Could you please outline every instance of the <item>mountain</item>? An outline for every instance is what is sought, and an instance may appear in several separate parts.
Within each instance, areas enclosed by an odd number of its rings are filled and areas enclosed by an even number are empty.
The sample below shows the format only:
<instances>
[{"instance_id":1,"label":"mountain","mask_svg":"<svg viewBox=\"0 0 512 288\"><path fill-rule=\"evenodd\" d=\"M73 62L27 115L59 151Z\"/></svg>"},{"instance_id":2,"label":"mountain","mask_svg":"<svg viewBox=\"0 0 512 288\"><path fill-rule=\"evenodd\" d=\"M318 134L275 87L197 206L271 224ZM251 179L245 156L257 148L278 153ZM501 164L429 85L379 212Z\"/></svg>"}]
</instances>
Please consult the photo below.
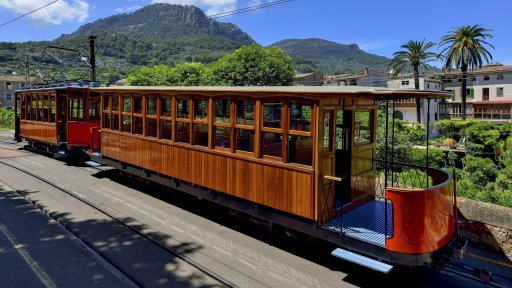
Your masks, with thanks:
<instances>
[{"instance_id":1,"label":"mountain","mask_svg":"<svg viewBox=\"0 0 512 288\"><path fill-rule=\"evenodd\" d=\"M201 36L208 36L221 37L244 44L250 44L255 42L251 37L236 26L230 23L220 23L207 17L202 10L194 6L186 6L157 3L158 4L149 5L129 14L120 14L97 20L97 21L81 26L76 32L62 36L56 40L66 39L71 37L80 36L96 35L102 33L129 35L136 38L140 38L151 41L155 41L165 38L172 38L176 39Z\"/></svg>"},{"instance_id":2,"label":"mountain","mask_svg":"<svg viewBox=\"0 0 512 288\"><path fill-rule=\"evenodd\" d=\"M207 17L202 10L194 6L187 6L164 4L152 4L144 7L132 13L116 15L101 19L82 26L71 34L63 35L52 41L16 43L0 43L0 64L22 71L23 59L24 55L30 55L32 70L63 70L55 59L47 53L43 53L45 47L49 45L79 49L83 55L88 55L87 39L89 35L97 35L96 46L98 73L99 77L103 77L105 81L126 76L131 69L142 66L152 66L158 64L173 65L180 62L191 61L210 63L244 45L255 43L252 38L235 25L228 23L221 23ZM52 54L62 60L73 59L71 67L66 73L74 77L83 76L87 70L86 66L77 61L75 54L51 49ZM65 61L65 66L70 64Z\"/></svg>"},{"instance_id":3,"label":"mountain","mask_svg":"<svg viewBox=\"0 0 512 288\"><path fill-rule=\"evenodd\" d=\"M279 48L283 50L294 59L296 69L302 72L311 72L315 70L332 73L360 72L366 67L376 70L382 71L386 71L390 60L389 58L368 53L360 49L357 44L341 44L326 40L314 38L308 39L288 39L280 41L271 45Z\"/></svg>"}]
</instances>

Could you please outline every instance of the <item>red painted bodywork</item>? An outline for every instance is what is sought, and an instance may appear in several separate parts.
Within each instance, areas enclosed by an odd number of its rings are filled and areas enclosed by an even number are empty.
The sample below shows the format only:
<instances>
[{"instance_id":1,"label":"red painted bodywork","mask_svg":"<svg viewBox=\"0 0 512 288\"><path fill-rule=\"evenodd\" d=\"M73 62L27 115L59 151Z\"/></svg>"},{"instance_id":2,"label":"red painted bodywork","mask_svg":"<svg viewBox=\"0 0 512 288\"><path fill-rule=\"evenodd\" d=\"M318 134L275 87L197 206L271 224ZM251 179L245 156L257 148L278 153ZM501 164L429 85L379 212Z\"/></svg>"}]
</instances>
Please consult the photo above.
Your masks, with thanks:
<instances>
[{"instance_id":1,"label":"red painted bodywork","mask_svg":"<svg viewBox=\"0 0 512 288\"><path fill-rule=\"evenodd\" d=\"M70 121L67 123L68 133L68 148L84 147L88 148L91 147L93 152L99 151L99 136L100 122L98 121L83 122L83 121Z\"/></svg>"},{"instance_id":2,"label":"red painted bodywork","mask_svg":"<svg viewBox=\"0 0 512 288\"><path fill-rule=\"evenodd\" d=\"M455 232L453 193L453 180L446 174L441 171L432 170L428 172L434 181L434 187L427 189L418 189L386 188L386 197L392 201L393 205L393 237L386 239L386 249L397 252L408 253L426 253L434 251L447 245L453 237Z\"/></svg>"}]
</instances>

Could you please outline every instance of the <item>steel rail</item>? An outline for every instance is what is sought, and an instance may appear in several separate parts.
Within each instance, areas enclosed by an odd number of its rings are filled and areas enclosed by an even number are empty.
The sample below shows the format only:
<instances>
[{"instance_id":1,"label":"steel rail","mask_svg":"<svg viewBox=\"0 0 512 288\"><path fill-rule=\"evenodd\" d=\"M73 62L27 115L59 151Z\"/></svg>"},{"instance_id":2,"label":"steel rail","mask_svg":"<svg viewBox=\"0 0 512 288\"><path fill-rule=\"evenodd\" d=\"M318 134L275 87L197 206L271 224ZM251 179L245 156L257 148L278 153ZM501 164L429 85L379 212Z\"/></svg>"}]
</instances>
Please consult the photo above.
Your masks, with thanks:
<instances>
[{"instance_id":1,"label":"steel rail","mask_svg":"<svg viewBox=\"0 0 512 288\"><path fill-rule=\"evenodd\" d=\"M0 164L7 166L31 176L69 195L110 218L156 245L166 251L174 255L185 262L228 287L238 288L238 286L199 263L176 250L164 244L138 229L129 224L126 223L110 213L100 208L95 204L88 200L78 196L80 193L73 191L61 186L57 183L51 181L24 169L0 160ZM74 232L69 226L62 223L65 228L87 244L92 249L103 257L124 275L141 287L145 287L140 282L121 268L111 259L96 249L92 244L87 242L87 240L82 238L79 234ZM30 201L23 194L18 193L24 198ZM60 223L61 223L58 219L52 218Z\"/></svg>"}]
</instances>

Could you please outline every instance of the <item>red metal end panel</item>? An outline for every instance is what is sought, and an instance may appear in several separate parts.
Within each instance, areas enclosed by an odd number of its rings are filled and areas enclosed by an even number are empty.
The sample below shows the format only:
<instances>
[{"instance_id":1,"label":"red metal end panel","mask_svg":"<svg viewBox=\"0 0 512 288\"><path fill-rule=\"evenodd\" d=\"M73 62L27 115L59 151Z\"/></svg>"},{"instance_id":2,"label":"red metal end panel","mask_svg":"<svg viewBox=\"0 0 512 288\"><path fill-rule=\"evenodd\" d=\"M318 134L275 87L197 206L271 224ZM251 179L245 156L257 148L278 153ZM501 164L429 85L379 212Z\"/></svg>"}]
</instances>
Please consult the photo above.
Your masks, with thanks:
<instances>
[{"instance_id":1,"label":"red metal end panel","mask_svg":"<svg viewBox=\"0 0 512 288\"><path fill-rule=\"evenodd\" d=\"M68 128L68 145L70 148L75 147L85 147L89 148L94 146L93 145L99 146L99 139L98 132L99 126L99 122L73 122L67 122ZM96 137L98 139L94 140Z\"/></svg>"},{"instance_id":2,"label":"red metal end panel","mask_svg":"<svg viewBox=\"0 0 512 288\"><path fill-rule=\"evenodd\" d=\"M444 184L430 190L414 189L386 188L386 196L393 202L393 211L394 233L392 238L386 239L386 249L397 252L408 253L426 253L434 251L447 245L454 236L453 181L445 181ZM440 173L431 174L435 184L441 182L439 177L442 177Z\"/></svg>"}]
</instances>

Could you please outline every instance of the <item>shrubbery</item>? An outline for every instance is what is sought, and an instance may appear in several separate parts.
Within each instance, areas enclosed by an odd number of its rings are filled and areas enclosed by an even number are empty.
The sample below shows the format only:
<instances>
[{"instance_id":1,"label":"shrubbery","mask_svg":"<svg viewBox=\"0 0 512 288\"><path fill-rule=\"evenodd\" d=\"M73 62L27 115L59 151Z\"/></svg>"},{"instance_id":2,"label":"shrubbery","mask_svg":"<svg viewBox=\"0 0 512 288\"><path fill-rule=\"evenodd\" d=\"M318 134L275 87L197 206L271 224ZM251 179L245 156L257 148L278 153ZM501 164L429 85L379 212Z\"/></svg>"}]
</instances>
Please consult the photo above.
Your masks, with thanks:
<instances>
[{"instance_id":1,"label":"shrubbery","mask_svg":"<svg viewBox=\"0 0 512 288\"><path fill-rule=\"evenodd\" d=\"M14 129L14 110L9 110L2 108L0 108L0 129L6 129L10 130Z\"/></svg>"}]
</instances>

